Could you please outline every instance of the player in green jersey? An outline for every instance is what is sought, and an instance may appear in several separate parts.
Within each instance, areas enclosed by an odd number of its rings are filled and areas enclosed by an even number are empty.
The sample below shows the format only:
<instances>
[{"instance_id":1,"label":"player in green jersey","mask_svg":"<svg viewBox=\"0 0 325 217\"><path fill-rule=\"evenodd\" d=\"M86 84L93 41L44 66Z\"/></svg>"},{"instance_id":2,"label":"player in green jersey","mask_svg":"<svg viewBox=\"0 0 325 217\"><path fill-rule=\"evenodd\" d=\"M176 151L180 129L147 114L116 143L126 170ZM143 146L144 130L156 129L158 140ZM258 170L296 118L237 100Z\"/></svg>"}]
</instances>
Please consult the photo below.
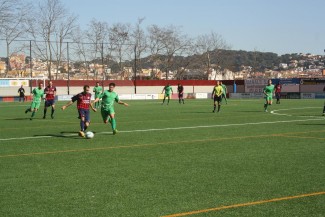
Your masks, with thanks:
<instances>
[{"instance_id":1,"label":"player in green jersey","mask_svg":"<svg viewBox=\"0 0 325 217\"><path fill-rule=\"evenodd\" d=\"M216 85L213 89L212 93L211 98L214 99L214 106L213 113L215 113L217 104L218 104L218 112L220 111L222 98L223 89L222 86L221 86L219 81L217 81Z\"/></svg>"},{"instance_id":2,"label":"player in green jersey","mask_svg":"<svg viewBox=\"0 0 325 217\"><path fill-rule=\"evenodd\" d=\"M166 97L168 98L167 105L169 104L171 94L173 94L173 92L172 88L169 83L163 88L162 93L165 92L165 93L162 105L164 104Z\"/></svg>"},{"instance_id":3,"label":"player in green jersey","mask_svg":"<svg viewBox=\"0 0 325 217\"><path fill-rule=\"evenodd\" d=\"M99 87L99 82L96 82L96 85L93 89L94 94L95 92L95 100L103 91L103 89L100 85ZM96 101L95 108L99 108L100 106L100 102L98 101L97 103Z\"/></svg>"},{"instance_id":4,"label":"player in green jersey","mask_svg":"<svg viewBox=\"0 0 325 217\"><path fill-rule=\"evenodd\" d=\"M114 106L114 102L116 102L125 106L128 106L128 104L121 101L120 100L117 93L115 92L114 91L116 85L114 84L116 83L110 83L109 86L109 90L106 90L97 97L93 102L94 103L98 102L101 98L102 99L101 108L101 113L103 120L105 124L109 122L110 122L113 132L114 136L117 133L115 115Z\"/></svg>"},{"instance_id":5,"label":"player in green jersey","mask_svg":"<svg viewBox=\"0 0 325 217\"><path fill-rule=\"evenodd\" d=\"M268 82L267 86L263 89L263 92L265 96L266 102L264 104L264 109L266 113L267 111L267 107L271 105L272 105L273 96L275 89L274 85L272 84L272 80L270 80L272 79L268 80Z\"/></svg>"},{"instance_id":6,"label":"player in green jersey","mask_svg":"<svg viewBox=\"0 0 325 217\"><path fill-rule=\"evenodd\" d=\"M223 84L221 80L220 83L220 84L223 89L222 98L223 100L224 98L227 105L227 89L226 85Z\"/></svg>"},{"instance_id":7,"label":"player in green jersey","mask_svg":"<svg viewBox=\"0 0 325 217\"><path fill-rule=\"evenodd\" d=\"M30 108L29 108L25 110L25 114L29 112L32 112L32 114L30 118L30 120L32 120L35 114L38 110L40 106L41 100L44 96L43 84L41 83L39 83L37 88L34 88L32 92L33 94L33 99Z\"/></svg>"}]
</instances>

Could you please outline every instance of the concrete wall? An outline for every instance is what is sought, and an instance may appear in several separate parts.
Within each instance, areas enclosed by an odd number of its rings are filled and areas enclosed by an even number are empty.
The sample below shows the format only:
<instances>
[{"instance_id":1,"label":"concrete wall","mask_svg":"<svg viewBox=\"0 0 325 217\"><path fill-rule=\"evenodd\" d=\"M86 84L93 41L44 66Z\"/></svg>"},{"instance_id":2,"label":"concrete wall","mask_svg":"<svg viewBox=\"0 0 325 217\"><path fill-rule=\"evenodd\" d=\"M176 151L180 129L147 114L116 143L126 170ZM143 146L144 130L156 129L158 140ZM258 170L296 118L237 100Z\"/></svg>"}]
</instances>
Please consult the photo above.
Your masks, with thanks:
<instances>
[{"instance_id":1,"label":"concrete wall","mask_svg":"<svg viewBox=\"0 0 325 217\"><path fill-rule=\"evenodd\" d=\"M158 94L162 92L164 86L137 86L136 90L138 94ZM184 86L184 93L211 93L213 89L213 86ZM17 96L19 92L17 92L19 87L0 87L0 96ZM133 94L135 90L134 86L116 86L115 90L116 90L117 93L122 94ZM70 94L76 94L83 91L83 86L71 86L69 89L70 90ZM57 95L65 95L68 93L68 88L65 86L57 86ZM237 85L237 92L244 92L244 85ZM227 86L227 88L229 93L233 93L233 87L234 86L231 85ZM30 87L24 87L26 92L25 95L30 95ZM174 93L177 93L177 86L172 86ZM92 91L93 85L92 87L91 85L91 93ZM105 90L109 88L105 86Z\"/></svg>"}]
</instances>

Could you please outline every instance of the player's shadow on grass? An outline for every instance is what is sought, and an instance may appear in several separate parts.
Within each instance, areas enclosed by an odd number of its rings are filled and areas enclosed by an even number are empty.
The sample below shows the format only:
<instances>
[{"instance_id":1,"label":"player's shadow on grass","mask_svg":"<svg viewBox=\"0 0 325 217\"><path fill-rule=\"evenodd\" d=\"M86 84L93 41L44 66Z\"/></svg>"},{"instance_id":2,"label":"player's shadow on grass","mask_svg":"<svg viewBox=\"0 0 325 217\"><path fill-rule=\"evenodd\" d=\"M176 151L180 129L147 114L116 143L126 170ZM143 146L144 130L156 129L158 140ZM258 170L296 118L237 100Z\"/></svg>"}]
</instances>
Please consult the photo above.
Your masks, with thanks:
<instances>
[{"instance_id":1,"label":"player's shadow on grass","mask_svg":"<svg viewBox=\"0 0 325 217\"><path fill-rule=\"evenodd\" d=\"M33 135L36 137L41 136L39 137L43 136L47 136L59 138L75 139L84 139L84 137L80 137L78 134L78 132L72 131L63 131L61 132L59 133L61 134L53 134L37 135Z\"/></svg>"},{"instance_id":2,"label":"player's shadow on grass","mask_svg":"<svg viewBox=\"0 0 325 217\"><path fill-rule=\"evenodd\" d=\"M3 120L28 120L31 118L29 117L25 117L23 118L7 118ZM33 119L37 119L39 118L35 118Z\"/></svg>"},{"instance_id":3,"label":"player's shadow on grass","mask_svg":"<svg viewBox=\"0 0 325 217\"><path fill-rule=\"evenodd\" d=\"M265 113L265 111L261 110L249 110L245 111L241 110L243 111L238 111L236 112L247 113L252 113L261 112Z\"/></svg>"},{"instance_id":4,"label":"player's shadow on grass","mask_svg":"<svg viewBox=\"0 0 325 217\"><path fill-rule=\"evenodd\" d=\"M325 124L325 123L317 123L313 124L309 123L304 123L300 124L297 125L301 125L312 126L314 125L315 126L324 126Z\"/></svg>"},{"instance_id":5,"label":"player's shadow on grass","mask_svg":"<svg viewBox=\"0 0 325 217\"><path fill-rule=\"evenodd\" d=\"M212 113L212 111L208 112L210 111L200 111L196 112L181 112L184 113L191 113L196 114L203 113L207 114L205 113Z\"/></svg>"}]
</instances>

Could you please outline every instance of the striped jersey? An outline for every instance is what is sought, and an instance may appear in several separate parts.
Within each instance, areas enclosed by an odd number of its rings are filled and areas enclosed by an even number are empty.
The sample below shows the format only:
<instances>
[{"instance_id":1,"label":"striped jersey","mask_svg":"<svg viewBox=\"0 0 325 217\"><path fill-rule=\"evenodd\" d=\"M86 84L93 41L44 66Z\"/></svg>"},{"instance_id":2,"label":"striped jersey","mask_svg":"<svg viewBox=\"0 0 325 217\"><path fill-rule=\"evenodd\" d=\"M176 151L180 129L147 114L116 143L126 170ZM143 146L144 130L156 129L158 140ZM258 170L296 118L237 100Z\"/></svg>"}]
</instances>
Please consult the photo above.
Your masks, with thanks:
<instances>
[{"instance_id":1,"label":"striped jersey","mask_svg":"<svg viewBox=\"0 0 325 217\"><path fill-rule=\"evenodd\" d=\"M78 101L77 102L77 109L82 109L89 110L89 108L91 101L91 94L89 93L82 92L76 95L71 98L72 102Z\"/></svg>"}]
</instances>

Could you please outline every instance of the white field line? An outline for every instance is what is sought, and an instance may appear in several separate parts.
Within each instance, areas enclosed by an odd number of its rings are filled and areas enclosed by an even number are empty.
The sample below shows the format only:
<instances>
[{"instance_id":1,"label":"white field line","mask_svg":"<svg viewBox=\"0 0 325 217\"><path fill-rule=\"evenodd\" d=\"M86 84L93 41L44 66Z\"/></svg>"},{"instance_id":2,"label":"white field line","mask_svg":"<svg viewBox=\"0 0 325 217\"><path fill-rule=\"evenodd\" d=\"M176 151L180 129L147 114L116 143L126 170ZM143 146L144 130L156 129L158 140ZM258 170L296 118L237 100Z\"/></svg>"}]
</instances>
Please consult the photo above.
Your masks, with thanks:
<instances>
[{"instance_id":1,"label":"white field line","mask_svg":"<svg viewBox=\"0 0 325 217\"><path fill-rule=\"evenodd\" d=\"M283 123L303 122L310 121L324 121L325 119L325 118L320 117L318 118L309 119L297 120L277 121L259 122L244 123L232 124L225 124L207 125L199 126L183 127L163 128L146 129L138 130L123 131L119 131L119 133L133 133L142 132L163 131L176 130L191 129L204 128L225 127L239 126L256 125L270 124ZM20 140L31 139L40 139L45 138L60 137L64 137L77 136L77 133L73 134L68 134L53 136L40 136L26 137L6 138L0 139L0 141ZM98 132L95 134L112 134L112 132Z\"/></svg>"},{"instance_id":2,"label":"white field line","mask_svg":"<svg viewBox=\"0 0 325 217\"><path fill-rule=\"evenodd\" d=\"M289 117L294 115L280 113L277 112L284 111L296 110L309 109L315 109L313 108L321 109L318 107L299 107L301 108L296 108L282 109L272 110L270 113L274 115L287 116L291 116ZM297 116L295 114L294 116L299 117L306 117L304 118L308 117L306 118L314 117L318 117L316 116Z\"/></svg>"}]
</instances>

